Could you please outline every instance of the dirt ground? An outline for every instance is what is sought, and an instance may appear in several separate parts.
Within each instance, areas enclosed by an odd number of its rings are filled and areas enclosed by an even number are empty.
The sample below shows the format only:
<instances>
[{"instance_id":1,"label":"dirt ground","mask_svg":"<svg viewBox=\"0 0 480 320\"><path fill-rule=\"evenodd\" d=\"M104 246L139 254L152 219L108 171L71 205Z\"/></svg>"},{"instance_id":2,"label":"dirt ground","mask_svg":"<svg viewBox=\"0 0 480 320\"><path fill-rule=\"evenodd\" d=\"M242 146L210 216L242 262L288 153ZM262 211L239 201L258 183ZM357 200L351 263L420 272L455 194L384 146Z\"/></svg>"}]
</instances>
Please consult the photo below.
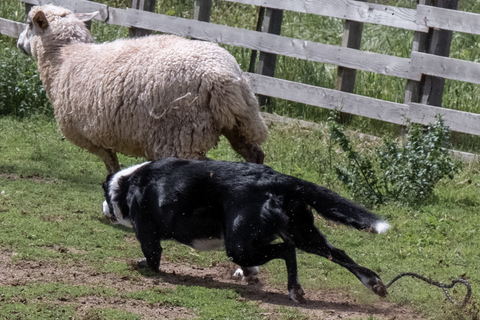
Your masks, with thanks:
<instances>
[{"instance_id":1,"label":"dirt ground","mask_svg":"<svg viewBox=\"0 0 480 320\"><path fill-rule=\"evenodd\" d=\"M97 272L80 264L60 265L34 261L22 261L13 265L11 257L13 253L0 250L0 285L7 286L19 286L36 283L49 283L61 281L75 285L84 285L108 287L114 288L119 292L137 291L152 288L173 288L178 285L191 286L201 286L209 288L224 288L235 289L244 299L258 302L261 308L265 310L261 315L268 319L279 319L279 307L284 306L295 307L310 318L328 320L347 318L357 318L366 319L372 316L379 319L391 319L400 320L423 319L411 309L407 307L383 301L378 301L372 304L366 305L360 303L346 294L331 290L306 290L307 304L297 305L289 300L287 290L269 284L266 278L260 272L258 284L248 285L231 277L237 266L229 263L224 263L206 268L200 268L193 266L187 266L162 260L162 274L156 277L133 277ZM190 319L196 317L191 311L185 308L174 307L151 304L137 300L128 300L116 298L104 298L93 296L73 299L61 298L57 301L48 301L60 305L75 305L80 318L85 318L88 309L97 307L117 309L139 314L145 319L168 319L181 318ZM125 262L133 265L135 260Z\"/></svg>"}]
</instances>

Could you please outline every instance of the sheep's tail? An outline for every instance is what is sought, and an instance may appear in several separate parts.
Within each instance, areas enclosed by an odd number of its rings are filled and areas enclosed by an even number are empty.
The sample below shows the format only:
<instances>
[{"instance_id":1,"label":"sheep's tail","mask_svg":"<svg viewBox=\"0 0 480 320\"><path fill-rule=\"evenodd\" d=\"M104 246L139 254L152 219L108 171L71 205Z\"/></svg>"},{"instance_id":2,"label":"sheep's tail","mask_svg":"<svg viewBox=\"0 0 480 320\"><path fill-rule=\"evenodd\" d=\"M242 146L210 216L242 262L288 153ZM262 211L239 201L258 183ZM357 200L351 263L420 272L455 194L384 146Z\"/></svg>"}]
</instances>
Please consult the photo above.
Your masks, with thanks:
<instances>
[{"instance_id":1,"label":"sheep's tail","mask_svg":"<svg viewBox=\"0 0 480 320\"><path fill-rule=\"evenodd\" d=\"M250 82L245 78L244 79L241 86L243 93L243 97L246 105L249 110L256 110L252 116L256 120L252 121L249 121L246 123L245 132L254 132L255 136L252 136L250 141L254 143L259 145L267 140L268 134L268 129L260 113L258 101L250 86Z\"/></svg>"},{"instance_id":2,"label":"sheep's tail","mask_svg":"<svg viewBox=\"0 0 480 320\"><path fill-rule=\"evenodd\" d=\"M237 74L227 81L221 83L217 82L213 84L210 101L210 106L214 111L214 116L217 121L217 127L235 131L239 135L243 137L244 142L259 145L267 140L268 134L268 129L259 111L259 104L253 92L250 87L248 79L243 74Z\"/></svg>"},{"instance_id":3,"label":"sheep's tail","mask_svg":"<svg viewBox=\"0 0 480 320\"><path fill-rule=\"evenodd\" d=\"M302 198L305 202L316 210L319 214L328 219L337 222L353 227L359 230L363 230L374 231L378 233L385 233L390 227L388 222L366 209L342 197L336 193L328 189L309 182L298 179L302 184L295 183L297 196Z\"/></svg>"}]
</instances>

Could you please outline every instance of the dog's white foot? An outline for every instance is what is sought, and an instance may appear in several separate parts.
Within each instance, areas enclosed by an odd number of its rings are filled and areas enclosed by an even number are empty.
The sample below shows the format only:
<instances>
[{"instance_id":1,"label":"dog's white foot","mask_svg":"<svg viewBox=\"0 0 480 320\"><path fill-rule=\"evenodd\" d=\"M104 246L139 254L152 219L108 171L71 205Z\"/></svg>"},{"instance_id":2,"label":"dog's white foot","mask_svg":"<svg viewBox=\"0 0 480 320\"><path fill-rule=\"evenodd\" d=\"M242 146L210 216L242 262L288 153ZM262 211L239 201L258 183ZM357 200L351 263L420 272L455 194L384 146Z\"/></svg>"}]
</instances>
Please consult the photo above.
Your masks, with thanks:
<instances>
[{"instance_id":1,"label":"dog's white foot","mask_svg":"<svg viewBox=\"0 0 480 320\"><path fill-rule=\"evenodd\" d=\"M149 265L146 259L147 258L140 258L137 263L137 267L140 269L144 269L149 268Z\"/></svg>"},{"instance_id":2,"label":"dog's white foot","mask_svg":"<svg viewBox=\"0 0 480 320\"><path fill-rule=\"evenodd\" d=\"M306 302L305 298L303 297L305 293L304 293L303 289L299 286L298 288L291 289L289 293L290 293L290 297L295 303L300 304L305 304Z\"/></svg>"},{"instance_id":3,"label":"dog's white foot","mask_svg":"<svg viewBox=\"0 0 480 320\"><path fill-rule=\"evenodd\" d=\"M242 281L246 281L248 283L257 283L258 281L257 274L258 276L258 267L249 267L247 268L246 268L249 272L248 276L245 276L243 271L242 268L238 268L233 275L234 278L241 278Z\"/></svg>"},{"instance_id":4,"label":"dog's white foot","mask_svg":"<svg viewBox=\"0 0 480 320\"><path fill-rule=\"evenodd\" d=\"M244 275L243 270L240 268L238 268L234 273L232 276L232 277L237 278L241 278L243 281Z\"/></svg>"}]
</instances>

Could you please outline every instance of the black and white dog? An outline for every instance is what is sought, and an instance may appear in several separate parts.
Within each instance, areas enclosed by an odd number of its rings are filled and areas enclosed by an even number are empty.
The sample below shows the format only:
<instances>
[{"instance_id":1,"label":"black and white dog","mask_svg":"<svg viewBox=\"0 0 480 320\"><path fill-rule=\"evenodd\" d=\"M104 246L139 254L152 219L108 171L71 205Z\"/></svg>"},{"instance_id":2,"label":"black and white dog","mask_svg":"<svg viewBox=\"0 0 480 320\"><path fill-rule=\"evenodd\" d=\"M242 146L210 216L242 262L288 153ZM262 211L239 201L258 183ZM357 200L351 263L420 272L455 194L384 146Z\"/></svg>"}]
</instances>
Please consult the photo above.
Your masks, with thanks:
<instances>
[{"instance_id":1,"label":"black and white dog","mask_svg":"<svg viewBox=\"0 0 480 320\"><path fill-rule=\"evenodd\" d=\"M149 267L158 273L162 253L161 240L174 240L199 250L212 250L224 244L228 258L242 268L235 273L251 281L258 273L258 266L276 258L285 259L288 275L288 288L291 299L298 303L304 302L303 292L297 276L296 248L322 256L348 269L368 288L381 297L387 294L386 288L376 273L355 263L345 252L330 245L315 225L310 206L325 218L348 225L360 230L368 230L383 233L391 226L371 212L345 199L328 189L297 178L279 173L267 166L250 163L241 163L206 160L183 160L169 158L160 161L148 162L128 168L107 177L107 181L103 184L106 200L103 204L104 213L114 221L134 229ZM281 237L282 243L271 243Z\"/></svg>"}]
</instances>

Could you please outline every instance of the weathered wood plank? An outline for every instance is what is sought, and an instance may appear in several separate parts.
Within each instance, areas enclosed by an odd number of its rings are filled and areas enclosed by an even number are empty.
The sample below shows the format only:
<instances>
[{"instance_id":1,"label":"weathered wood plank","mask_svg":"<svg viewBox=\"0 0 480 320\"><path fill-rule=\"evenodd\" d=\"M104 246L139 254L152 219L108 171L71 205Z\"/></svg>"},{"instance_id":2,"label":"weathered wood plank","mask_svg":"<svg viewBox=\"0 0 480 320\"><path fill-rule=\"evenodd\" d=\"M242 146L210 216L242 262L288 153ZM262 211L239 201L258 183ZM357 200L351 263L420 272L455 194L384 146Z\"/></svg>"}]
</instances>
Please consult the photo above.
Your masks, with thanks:
<instances>
[{"instance_id":1,"label":"weathered wood plank","mask_svg":"<svg viewBox=\"0 0 480 320\"><path fill-rule=\"evenodd\" d=\"M473 62L428 54L417 52L412 52L411 58L412 62L412 68L418 69L423 74L445 78L473 83L480 84L480 63Z\"/></svg>"},{"instance_id":2,"label":"weathered wood plank","mask_svg":"<svg viewBox=\"0 0 480 320\"><path fill-rule=\"evenodd\" d=\"M90 12L99 11L99 13L93 18L101 21L106 21L108 18L108 9L107 5L102 4L91 1L81 0L19 0L32 5L38 5L51 4L64 7L73 11L74 12L86 13Z\"/></svg>"},{"instance_id":3,"label":"weathered wood plank","mask_svg":"<svg viewBox=\"0 0 480 320\"><path fill-rule=\"evenodd\" d=\"M411 103L409 110L406 114L405 117L412 120L412 122L423 124L427 124L435 121L435 117L438 113L442 115L446 125L450 127L450 130L460 132L477 135L480 135L480 114L466 112L427 105L423 104Z\"/></svg>"},{"instance_id":4,"label":"weathered wood plank","mask_svg":"<svg viewBox=\"0 0 480 320\"><path fill-rule=\"evenodd\" d=\"M21 32L25 29L26 25L26 24L5 19L1 18L0 19L0 34L3 34L14 38L18 38Z\"/></svg>"},{"instance_id":5,"label":"weathered wood plank","mask_svg":"<svg viewBox=\"0 0 480 320\"><path fill-rule=\"evenodd\" d=\"M415 70L410 68L410 59L380 54L318 43L248 30L187 19L129 9L125 10L113 8L109 8L109 23L129 27L136 27L191 37L198 39L242 47L255 50L283 55L306 60L328 63L345 67L416 80L420 80L421 74Z\"/></svg>"},{"instance_id":6,"label":"weathered wood plank","mask_svg":"<svg viewBox=\"0 0 480 320\"><path fill-rule=\"evenodd\" d=\"M377 24L424 32L428 32L428 28L423 24L416 24L416 10L412 9L369 3L361 3L351 0L256 0L222 0L226 1L254 5L272 8L333 17L361 22Z\"/></svg>"},{"instance_id":7,"label":"weathered wood plank","mask_svg":"<svg viewBox=\"0 0 480 320\"><path fill-rule=\"evenodd\" d=\"M480 35L480 14L446 9L423 5L417 5L417 12L416 23L429 27L439 28L452 31L456 31Z\"/></svg>"},{"instance_id":8,"label":"weathered wood plank","mask_svg":"<svg viewBox=\"0 0 480 320\"><path fill-rule=\"evenodd\" d=\"M408 110L408 105L380 100L345 92L309 85L248 73L248 75L251 79L251 87L255 93L311 105L329 109L337 109L347 113L364 116L375 119L399 124L403 124L403 116Z\"/></svg>"},{"instance_id":9,"label":"weathered wood plank","mask_svg":"<svg viewBox=\"0 0 480 320\"><path fill-rule=\"evenodd\" d=\"M435 121L435 115L440 114L444 115L445 124L449 126L451 130L461 132L477 135L480 135L480 114L476 114L415 103L407 104L396 103L338 91L284 80L267 77L256 74L248 73L248 75L251 79L251 84L252 88L255 93L330 109L336 108L344 112L367 117L383 121L404 125L405 119L409 119L413 122L423 124L427 124Z\"/></svg>"}]
</instances>

